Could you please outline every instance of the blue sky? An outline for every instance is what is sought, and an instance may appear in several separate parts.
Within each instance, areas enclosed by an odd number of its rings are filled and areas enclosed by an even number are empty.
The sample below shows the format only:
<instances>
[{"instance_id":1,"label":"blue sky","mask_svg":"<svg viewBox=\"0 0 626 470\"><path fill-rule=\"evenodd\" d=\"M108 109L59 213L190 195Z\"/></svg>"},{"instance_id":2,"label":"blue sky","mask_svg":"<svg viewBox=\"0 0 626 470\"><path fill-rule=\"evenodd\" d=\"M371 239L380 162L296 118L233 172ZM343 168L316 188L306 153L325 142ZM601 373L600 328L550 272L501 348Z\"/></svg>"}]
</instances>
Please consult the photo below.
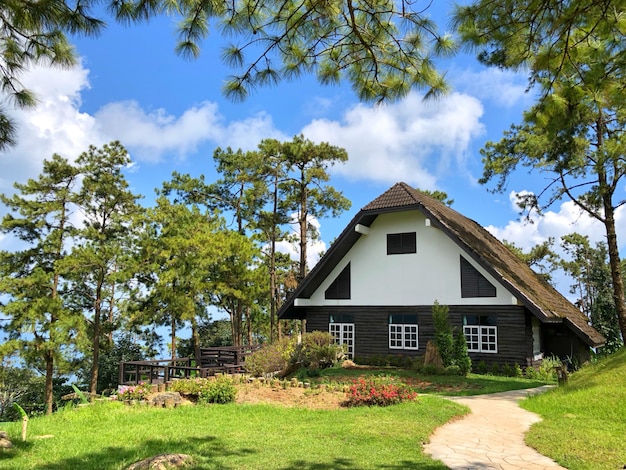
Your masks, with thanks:
<instances>
[{"instance_id":1,"label":"blue sky","mask_svg":"<svg viewBox=\"0 0 626 470\"><path fill-rule=\"evenodd\" d=\"M347 83L334 87L322 87L311 77L256 90L244 103L233 103L221 95L222 82L231 71L222 65L219 56L223 42L217 33L206 41L199 59L189 61L175 55L175 24L168 18L158 18L147 24L126 27L111 23L99 38L78 38L74 41L81 63L68 71L39 67L24 74L23 83L37 93L40 103L36 109L11 111L19 125L19 145L0 156L0 192L10 192L13 182L36 176L41 170L41 162L56 152L71 160L92 144L98 146L117 139L128 149L135 165L126 174L134 191L144 195L149 205L155 190L175 171L216 178L212 158L215 147L254 149L263 138L290 139L300 132L313 141L326 141L347 149L351 161L332 170L332 184L352 200L353 208L337 220L320 219L321 240L317 248L324 251L358 209L400 180L423 189L446 191L455 201L452 207L490 229L496 236L527 248L552 236L557 237L575 230L589 235L593 241L603 240L602 227L579 214L570 203L558 204L532 225L522 222L512 202L511 191L538 191L543 187L544 177L521 172L514 177L506 194L493 194L476 182L482 172L479 150L489 140L500 140L503 131L521 118L522 111L532 103L532 95L527 94L525 75L487 69L470 56L461 54L440 64L453 88L449 95L436 101L424 102L418 90L402 101L378 106L360 104ZM625 222L620 211L618 215L618 238L624 239ZM0 250L10 246L9 240L0 238Z\"/></svg>"}]
</instances>

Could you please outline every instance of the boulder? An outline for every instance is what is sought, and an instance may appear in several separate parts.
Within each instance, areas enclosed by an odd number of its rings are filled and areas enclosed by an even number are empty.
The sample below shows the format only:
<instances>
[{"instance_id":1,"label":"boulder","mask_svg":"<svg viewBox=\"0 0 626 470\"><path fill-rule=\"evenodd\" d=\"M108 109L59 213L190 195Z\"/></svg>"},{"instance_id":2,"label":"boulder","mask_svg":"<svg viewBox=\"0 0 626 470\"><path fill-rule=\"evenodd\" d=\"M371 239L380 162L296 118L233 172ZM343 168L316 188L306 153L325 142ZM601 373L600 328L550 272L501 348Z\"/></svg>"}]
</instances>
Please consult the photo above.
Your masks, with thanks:
<instances>
[{"instance_id":1,"label":"boulder","mask_svg":"<svg viewBox=\"0 0 626 470\"><path fill-rule=\"evenodd\" d=\"M192 458L190 455L182 454L163 454L148 458L130 465L126 470L168 470L186 467L192 463Z\"/></svg>"},{"instance_id":2,"label":"boulder","mask_svg":"<svg viewBox=\"0 0 626 470\"><path fill-rule=\"evenodd\" d=\"M8 433L4 431L0 431L0 449L5 449L14 447L10 439L9 438Z\"/></svg>"},{"instance_id":3,"label":"boulder","mask_svg":"<svg viewBox=\"0 0 626 470\"><path fill-rule=\"evenodd\" d=\"M180 393L176 392L162 392L153 395L150 399L150 403L154 406L171 408L181 405L183 401Z\"/></svg>"}]
</instances>

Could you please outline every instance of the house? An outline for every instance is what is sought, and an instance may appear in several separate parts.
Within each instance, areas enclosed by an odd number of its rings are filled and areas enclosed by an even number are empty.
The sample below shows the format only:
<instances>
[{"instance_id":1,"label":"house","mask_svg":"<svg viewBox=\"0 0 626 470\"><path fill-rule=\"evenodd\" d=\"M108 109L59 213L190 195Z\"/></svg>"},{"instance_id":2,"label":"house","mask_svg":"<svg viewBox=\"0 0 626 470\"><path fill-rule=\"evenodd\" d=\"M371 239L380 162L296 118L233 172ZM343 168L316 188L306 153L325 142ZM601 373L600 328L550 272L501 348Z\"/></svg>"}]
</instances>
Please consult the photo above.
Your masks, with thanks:
<instances>
[{"instance_id":1,"label":"house","mask_svg":"<svg viewBox=\"0 0 626 470\"><path fill-rule=\"evenodd\" d=\"M435 302L449 307L449 319L453 327L464 330L471 359L488 363L532 365L549 355L587 360L591 347L601 346L605 340L588 322L584 314L520 260L505 246L481 226L442 203L402 183L398 183L368 204L355 216L328 251L278 311L279 319L305 319L307 332L318 330L332 332L339 342L346 345L350 356L358 358L374 355L423 355L428 341L434 338L432 306Z\"/></svg>"}]
</instances>

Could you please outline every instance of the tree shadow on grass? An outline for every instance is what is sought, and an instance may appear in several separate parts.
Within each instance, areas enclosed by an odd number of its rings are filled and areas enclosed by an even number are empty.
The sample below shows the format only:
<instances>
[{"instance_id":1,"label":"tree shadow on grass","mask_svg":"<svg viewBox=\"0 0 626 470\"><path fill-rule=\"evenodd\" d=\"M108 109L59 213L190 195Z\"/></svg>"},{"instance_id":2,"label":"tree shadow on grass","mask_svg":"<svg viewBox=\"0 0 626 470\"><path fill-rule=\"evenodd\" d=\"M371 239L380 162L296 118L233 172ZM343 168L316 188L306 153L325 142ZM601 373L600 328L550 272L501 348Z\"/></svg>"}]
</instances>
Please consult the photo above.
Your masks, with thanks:
<instances>
[{"instance_id":1,"label":"tree shadow on grass","mask_svg":"<svg viewBox=\"0 0 626 470\"><path fill-rule=\"evenodd\" d=\"M341 458L336 458L331 462L323 463L299 459L290 463L291 464L279 470L356 470L362 467L354 463L351 459ZM391 464L383 465L378 467L379 469L394 470L445 470L448 468L440 463L434 462L412 461L405 460Z\"/></svg>"},{"instance_id":2,"label":"tree shadow on grass","mask_svg":"<svg viewBox=\"0 0 626 470\"><path fill-rule=\"evenodd\" d=\"M213 436L207 436L184 439L155 439L147 440L136 446L131 448L119 446L108 446L97 452L86 453L58 460L52 463L42 464L36 468L43 470L66 470L70 469L91 470L104 470L123 469L136 462L156 455L173 453L190 454L193 458L193 465L185 468L189 470L195 470L217 468L211 459L220 456L219 469L229 470L229 467L223 465L223 457L248 455L256 452L255 450L243 448L234 450L226 448L221 440ZM18 453L29 450L32 445L28 446L24 443L16 448L12 456L16 457ZM0 456L4 461L4 456Z\"/></svg>"}]
</instances>

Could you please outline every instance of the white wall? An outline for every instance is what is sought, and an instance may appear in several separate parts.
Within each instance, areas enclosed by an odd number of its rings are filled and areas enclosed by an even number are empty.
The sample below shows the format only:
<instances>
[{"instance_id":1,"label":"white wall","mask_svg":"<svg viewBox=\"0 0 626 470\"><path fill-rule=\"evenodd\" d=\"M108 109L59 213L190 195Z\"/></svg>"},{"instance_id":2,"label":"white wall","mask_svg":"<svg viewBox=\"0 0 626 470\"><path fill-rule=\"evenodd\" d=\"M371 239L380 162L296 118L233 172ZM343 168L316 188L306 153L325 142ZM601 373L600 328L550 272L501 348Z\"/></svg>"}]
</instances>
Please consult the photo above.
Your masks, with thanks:
<instances>
[{"instance_id":1,"label":"white wall","mask_svg":"<svg viewBox=\"0 0 626 470\"><path fill-rule=\"evenodd\" d=\"M432 305L435 300L444 305L511 305L514 300L511 294L467 255L464 257L496 287L496 297L480 298L461 298L460 275L460 255L463 251L441 231L432 226L426 226L424 214L415 210L379 215L370 228L369 234L363 235L319 287L309 300L303 301L308 305L320 306L327 305L397 305ZM386 255L387 233L413 232L417 233L417 254ZM324 300L324 292L349 262L351 263L351 300Z\"/></svg>"}]
</instances>

